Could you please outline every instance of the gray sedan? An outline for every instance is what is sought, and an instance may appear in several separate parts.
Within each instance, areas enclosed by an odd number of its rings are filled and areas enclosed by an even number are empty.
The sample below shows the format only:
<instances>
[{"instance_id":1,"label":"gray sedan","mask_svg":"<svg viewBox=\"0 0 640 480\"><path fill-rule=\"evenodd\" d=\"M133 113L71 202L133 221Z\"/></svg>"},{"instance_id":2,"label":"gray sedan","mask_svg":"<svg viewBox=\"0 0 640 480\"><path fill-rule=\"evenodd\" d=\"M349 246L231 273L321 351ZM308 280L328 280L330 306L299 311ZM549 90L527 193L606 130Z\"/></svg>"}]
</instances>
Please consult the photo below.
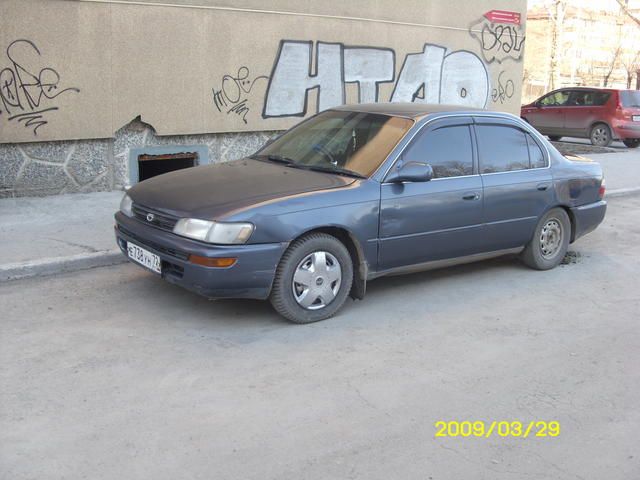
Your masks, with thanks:
<instances>
[{"instance_id":1,"label":"gray sedan","mask_svg":"<svg viewBox=\"0 0 640 480\"><path fill-rule=\"evenodd\" d=\"M306 323L326 319L339 311L348 296L363 299L367 282L381 276L429 269L517 253L526 265L543 271L559 265L570 243L599 226L606 212L602 167L585 159L564 157L527 123L509 114L421 104L372 104L340 107L317 114L279 136L247 159L186 169L151 178L132 187L124 197L114 227L119 246L128 258L169 281L210 298L246 298L269 299L276 310L291 322Z\"/></svg>"}]
</instances>

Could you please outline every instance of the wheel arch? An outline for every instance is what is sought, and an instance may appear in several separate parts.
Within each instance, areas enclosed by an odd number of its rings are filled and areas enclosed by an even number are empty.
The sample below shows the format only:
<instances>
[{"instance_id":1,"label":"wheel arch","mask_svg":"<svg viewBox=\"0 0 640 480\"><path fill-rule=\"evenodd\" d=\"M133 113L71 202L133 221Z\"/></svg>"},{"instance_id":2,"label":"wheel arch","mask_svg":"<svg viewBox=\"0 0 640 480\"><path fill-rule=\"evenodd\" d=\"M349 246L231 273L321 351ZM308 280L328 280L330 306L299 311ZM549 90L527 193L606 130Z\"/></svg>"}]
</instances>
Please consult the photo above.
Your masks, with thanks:
<instances>
[{"instance_id":1,"label":"wheel arch","mask_svg":"<svg viewBox=\"0 0 640 480\"><path fill-rule=\"evenodd\" d=\"M291 243L307 235L314 233L324 233L332 236L336 238L345 245L349 253L353 263L354 273L354 278L350 294L352 298L360 299L364 298L366 287L366 281L368 273L368 264L362 246L356 236L345 227L333 225L329 225L311 228L301 233L292 240Z\"/></svg>"},{"instance_id":2,"label":"wheel arch","mask_svg":"<svg viewBox=\"0 0 640 480\"><path fill-rule=\"evenodd\" d=\"M574 214L569 206L561 204L549 208L545 213L545 214L550 210L554 208L558 208L562 209L566 212L570 222L571 230L570 239L570 243L573 243L575 241L576 229L576 219Z\"/></svg>"},{"instance_id":3,"label":"wheel arch","mask_svg":"<svg viewBox=\"0 0 640 480\"><path fill-rule=\"evenodd\" d=\"M595 126L599 124L603 124L607 126L609 129L612 136L613 138L614 132L612 126L605 120L597 119L599 120L594 120L589 126L588 133L590 136L591 131Z\"/></svg>"}]
</instances>

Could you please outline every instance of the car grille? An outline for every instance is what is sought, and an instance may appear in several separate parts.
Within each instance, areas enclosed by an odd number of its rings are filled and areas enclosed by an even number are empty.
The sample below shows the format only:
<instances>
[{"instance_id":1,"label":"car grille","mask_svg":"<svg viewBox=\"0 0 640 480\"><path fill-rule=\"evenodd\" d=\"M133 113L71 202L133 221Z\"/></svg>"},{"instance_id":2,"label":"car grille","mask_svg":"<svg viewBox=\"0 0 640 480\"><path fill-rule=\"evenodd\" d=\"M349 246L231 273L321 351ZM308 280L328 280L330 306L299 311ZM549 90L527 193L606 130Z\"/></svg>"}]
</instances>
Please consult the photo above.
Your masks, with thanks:
<instances>
[{"instance_id":1,"label":"car grille","mask_svg":"<svg viewBox=\"0 0 640 480\"><path fill-rule=\"evenodd\" d=\"M187 261L189 257L189 253L178 250L163 246L149 240L142 238L125 228L121 225L118 225L118 229L125 235L131 238L135 242L144 247L146 246L156 250L157 251L184 261Z\"/></svg>"},{"instance_id":2,"label":"car grille","mask_svg":"<svg viewBox=\"0 0 640 480\"><path fill-rule=\"evenodd\" d=\"M141 205L133 203L132 210L135 218L145 223L167 231L173 231L173 229L178 220L176 217L150 209Z\"/></svg>"}]
</instances>

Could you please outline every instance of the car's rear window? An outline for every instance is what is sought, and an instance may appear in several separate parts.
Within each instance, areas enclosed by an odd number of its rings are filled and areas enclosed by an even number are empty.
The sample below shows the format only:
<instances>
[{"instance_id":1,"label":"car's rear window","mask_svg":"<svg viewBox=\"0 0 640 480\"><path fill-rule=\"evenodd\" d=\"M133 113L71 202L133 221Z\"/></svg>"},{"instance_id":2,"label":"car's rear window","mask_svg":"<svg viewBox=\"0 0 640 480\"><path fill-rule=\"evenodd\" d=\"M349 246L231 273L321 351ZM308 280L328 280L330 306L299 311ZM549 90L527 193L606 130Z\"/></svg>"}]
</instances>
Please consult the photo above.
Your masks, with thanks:
<instances>
[{"instance_id":1,"label":"car's rear window","mask_svg":"<svg viewBox=\"0 0 640 480\"><path fill-rule=\"evenodd\" d=\"M640 91L632 91L628 90L626 91L620 91L620 95L621 105L624 107L635 107L640 108Z\"/></svg>"}]
</instances>

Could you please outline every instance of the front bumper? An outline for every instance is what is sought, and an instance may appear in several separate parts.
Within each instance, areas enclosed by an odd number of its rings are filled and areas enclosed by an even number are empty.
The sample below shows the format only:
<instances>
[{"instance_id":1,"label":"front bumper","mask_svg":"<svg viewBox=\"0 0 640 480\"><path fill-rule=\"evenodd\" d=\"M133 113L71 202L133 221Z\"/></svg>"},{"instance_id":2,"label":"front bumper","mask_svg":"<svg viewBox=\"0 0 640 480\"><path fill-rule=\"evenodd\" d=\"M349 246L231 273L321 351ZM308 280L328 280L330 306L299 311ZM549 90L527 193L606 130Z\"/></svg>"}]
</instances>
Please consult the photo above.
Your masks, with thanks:
<instances>
[{"instance_id":1,"label":"front bumper","mask_svg":"<svg viewBox=\"0 0 640 480\"><path fill-rule=\"evenodd\" d=\"M575 227L572 242L592 231L603 221L606 211L607 205L606 201L602 200L597 202L572 208L570 209L574 220Z\"/></svg>"},{"instance_id":2,"label":"front bumper","mask_svg":"<svg viewBox=\"0 0 640 480\"><path fill-rule=\"evenodd\" d=\"M118 245L126 257L127 242L131 242L144 248L159 256L161 260L162 277L169 282L209 298L243 298L266 299L270 293L277 266L288 243L229 245L231 246L211 245L181 237L169 232L144 224L119 212L115 216L115 233ZM188 259L190 254L207 257L232 257L238 259L233 266L226 268L207 267L190 263Z\"/></svg>"}]
</instances>

